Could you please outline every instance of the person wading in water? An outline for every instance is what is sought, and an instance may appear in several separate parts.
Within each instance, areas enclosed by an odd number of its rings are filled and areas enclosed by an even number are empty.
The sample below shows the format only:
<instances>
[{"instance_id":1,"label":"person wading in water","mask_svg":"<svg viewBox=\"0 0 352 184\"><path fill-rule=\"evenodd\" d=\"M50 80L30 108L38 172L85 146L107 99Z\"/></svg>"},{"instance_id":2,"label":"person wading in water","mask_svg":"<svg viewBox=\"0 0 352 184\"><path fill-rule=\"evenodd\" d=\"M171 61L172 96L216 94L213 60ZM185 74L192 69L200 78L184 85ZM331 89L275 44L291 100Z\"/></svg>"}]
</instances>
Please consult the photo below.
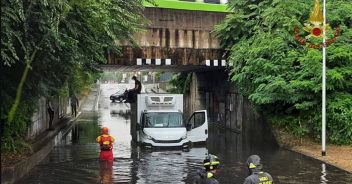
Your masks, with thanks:
<instances>
[{"instance_id":1,"label":"person wading in water","mask_svg":"<svg viewBox=\"0 0 352 184\"><path fill-rule=\"evenodd\" d=\"M113 161L113 144L115 140L110 134L109 136L109 130L107 127L103 127L102 130L102 135L98 136L96 139L100 146L100 154L99 159L102 161Z\"/></svg>"}]
</instances>

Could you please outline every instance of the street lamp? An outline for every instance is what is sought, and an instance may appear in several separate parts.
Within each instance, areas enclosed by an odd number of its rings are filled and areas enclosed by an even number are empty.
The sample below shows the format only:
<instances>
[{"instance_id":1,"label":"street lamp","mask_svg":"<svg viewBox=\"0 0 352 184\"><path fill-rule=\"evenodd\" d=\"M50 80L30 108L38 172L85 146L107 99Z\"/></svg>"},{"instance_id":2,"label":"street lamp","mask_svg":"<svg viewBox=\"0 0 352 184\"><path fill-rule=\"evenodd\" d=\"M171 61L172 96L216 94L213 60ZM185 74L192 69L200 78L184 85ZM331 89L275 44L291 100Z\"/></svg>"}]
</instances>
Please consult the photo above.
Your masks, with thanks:
<instances>
[{"instance_id":1,"label":"street lamp","mask_svg":"<svg viewBox=\"0 0 352 184\"><path fill-rule=\"evenodd\" d=\"M323 0L323 42L323 55L322 74L322 156L326 156L326 36L326 0Z\"/></svg>"}]
</instances>

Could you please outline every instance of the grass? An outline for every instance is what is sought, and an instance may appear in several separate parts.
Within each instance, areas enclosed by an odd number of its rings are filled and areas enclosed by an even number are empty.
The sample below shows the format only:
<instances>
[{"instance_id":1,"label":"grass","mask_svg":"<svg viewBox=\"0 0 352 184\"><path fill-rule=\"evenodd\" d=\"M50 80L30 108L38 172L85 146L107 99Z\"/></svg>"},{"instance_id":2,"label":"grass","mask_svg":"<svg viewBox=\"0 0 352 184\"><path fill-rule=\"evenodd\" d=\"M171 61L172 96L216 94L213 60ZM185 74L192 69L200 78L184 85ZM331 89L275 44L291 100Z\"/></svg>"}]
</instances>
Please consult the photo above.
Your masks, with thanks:
<instances>
[{"instance_id":1,"label":"grass","mask_svg":"<svg viewBox=\"0 0 352 184\"><path fill-rule=\"evenodd\" d=\"M229 12L226 8L227 6L223 4L213 4L197 2L190 2L174 0L154 0L155 4L156 5L151 4L147 2L144 2L144 6L147 7L155 7L173 9L191 10L196 11L202 11L221 12Z\"/></svg>"}]
</instances>

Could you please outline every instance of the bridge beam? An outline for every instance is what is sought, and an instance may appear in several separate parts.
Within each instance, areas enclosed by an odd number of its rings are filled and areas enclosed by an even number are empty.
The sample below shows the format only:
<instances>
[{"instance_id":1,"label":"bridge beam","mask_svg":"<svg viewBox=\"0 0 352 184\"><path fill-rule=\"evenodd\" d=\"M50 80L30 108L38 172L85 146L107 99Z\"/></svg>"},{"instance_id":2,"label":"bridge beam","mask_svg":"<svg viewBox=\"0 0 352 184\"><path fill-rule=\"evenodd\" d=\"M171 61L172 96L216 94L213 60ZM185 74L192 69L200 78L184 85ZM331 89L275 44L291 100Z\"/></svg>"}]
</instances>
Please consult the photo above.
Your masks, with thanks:
<instances>
[{"instance_id":1,"label":"bridge beam","mask_svg":"<svg viewBox=\"0 0 352 184\"><path fill-rule=\"evenodd\" d=\"M122 52L123 54L119 56L112 53L108 53L107 60L107 65L128 65L126 66L136 65L137 58L146 59L160 59L171 59L173 65L180 65L187 66L194 65L196 66L207 65L207 60L214 60L221 61L225 59L224 50L220 47L219 42L214 33L213 34L214 25L219 24L225 17L227 13L221 12L193 11L187 10L168 9L149 7L144 10L144 15L150 22L145 27L146 31L134 35L134 39L139 48L134 47L128 43L120 43L123 45ZM214 66L224 66L220 64Z\"/></svg>"}]
</instances>

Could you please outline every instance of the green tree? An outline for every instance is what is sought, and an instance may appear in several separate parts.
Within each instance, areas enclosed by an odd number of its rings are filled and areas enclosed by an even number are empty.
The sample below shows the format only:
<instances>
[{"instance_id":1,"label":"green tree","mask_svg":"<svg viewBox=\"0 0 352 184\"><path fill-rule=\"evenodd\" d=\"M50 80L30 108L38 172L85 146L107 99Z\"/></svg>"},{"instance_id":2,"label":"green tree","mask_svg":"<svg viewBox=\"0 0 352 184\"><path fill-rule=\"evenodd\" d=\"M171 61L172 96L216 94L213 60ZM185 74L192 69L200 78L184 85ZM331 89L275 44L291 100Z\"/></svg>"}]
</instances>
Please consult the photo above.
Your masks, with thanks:
<instances>
[{"instance_id":1,"label":"green tree","mask_svg":"<svg viewBox=\"0 0 352 184\"><path fill-rule=\"evenodd\" d=\"M16 140L21 140L35 110L38 98L61 94L68 94L62 90L69 88L78 94L85 86L93 81L97 76L96 66L105 62L107 52L119 53L119 43L123 41L134 43L132 38L134 33L141 30L145 20L143 16L143 0L137 0L48 0L2 0L1 5L1 58L2 62L0 76L2 80L1 97L1 126L3 131L1 137L3 144L2 149L16 151Z\"/></svg>"},{"instance_id":2,"label":"green tree","mask_svg":"<svg viewBox=\"0 0 352 184\"><path fill-rule=\"evenodd\" d=\"M303 30L303 24L309 17L313 5L313 1L300 0L294 1L264 0L259 1L233 0L229 2L229 8L234 12L227 16L223 23L215 27L222 46L229 52L229 60L235 65L232 69L232 79L240 92L266 113L273 123L286 128L295 134L300 136L308 134L320 138L321 122L321 82L322 54L321 50L310 49L295 42L293 30L296 25ZM342 31L336 42L327 48L327 113L328 137L332 143L343 144L352 144L352 27L352 5L351 0L337 0L327 2L327 20L333 28L339 25ZM327 36L332 37L331 33Z\"/></svg>"},{"instance_id":3,"label":"green tree","mask_svg":"<svg viewBox=\"0 0 352 184\"><path fill-rule=\"evenodd\" d=\"M172 93L177 93L184 94L189 93L190 87L192 80L192 73L181 72L181 73L174 74L172 78L169 82L173 87L170 91Z\"/></svg>"}]
</instances>

